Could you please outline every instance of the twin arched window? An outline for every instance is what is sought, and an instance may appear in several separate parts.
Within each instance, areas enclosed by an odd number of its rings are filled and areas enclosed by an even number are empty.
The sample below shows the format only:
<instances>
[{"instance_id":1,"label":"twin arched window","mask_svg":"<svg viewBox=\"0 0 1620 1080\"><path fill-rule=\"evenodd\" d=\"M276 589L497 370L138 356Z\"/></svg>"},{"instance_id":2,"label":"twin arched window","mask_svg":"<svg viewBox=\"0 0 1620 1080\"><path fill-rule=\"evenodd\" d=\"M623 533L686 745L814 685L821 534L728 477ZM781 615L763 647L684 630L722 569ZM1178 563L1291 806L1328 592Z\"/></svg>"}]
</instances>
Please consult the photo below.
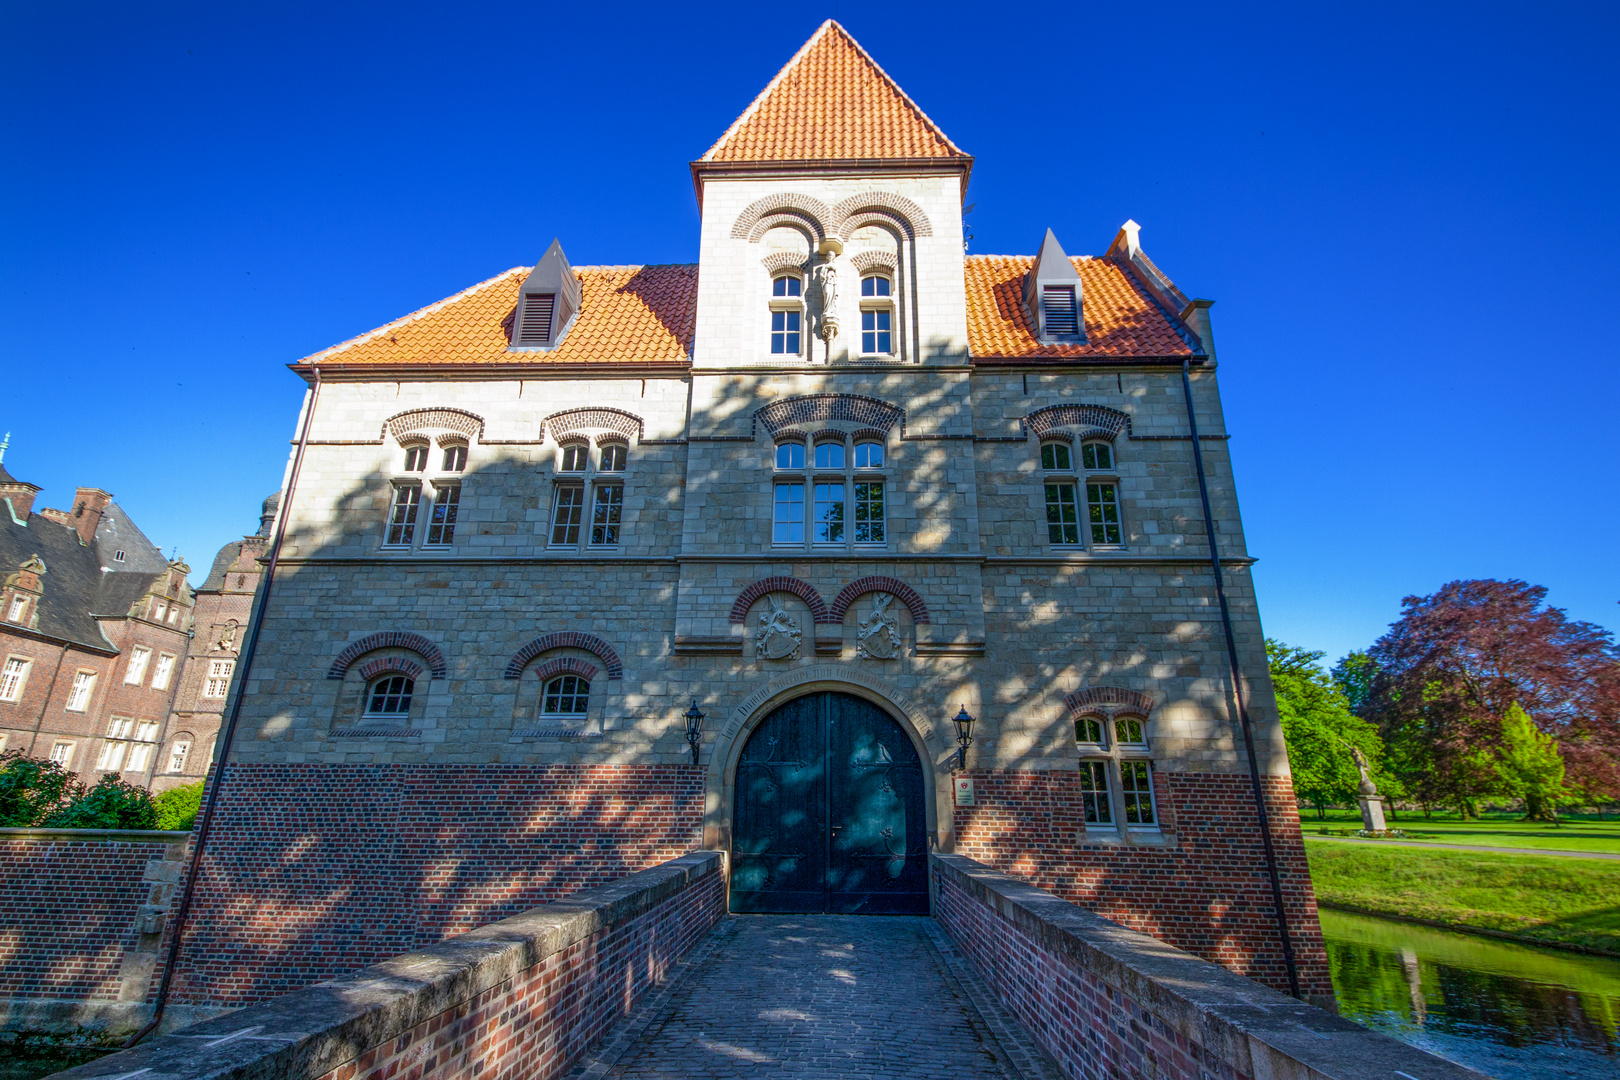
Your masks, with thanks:
<instances>
[{"instance_id":1,"label":"twin arched window","mask_svg":"<svg viewBox=\"0 0 1620 1080\"><path fill-rule=\"evenodd\" d=\"M562 444L557 470L558 480L553 493L549 544L553 547L578 547L583 537L593 547L610 547L619 545L623 511L624 485L621 474L625 473L628 457L628 444L609 437L600 443L594 477L584 475L591 471L591 445L578 437ZM591 507L588 529L585 520L587 501Z\"/></svg>"},{"instance_id":2,"label":"twin arched window","mask_svg":"<svg viewBox=\"0 0 1620 1080\"><path fill-rule=\"evenodd\" d=\"M444 440L439 475L425 483L419 476L428 470L432 445L418 435L414 440L403 445L403 477L394 483L383 546L399 548L413 548L418 536L418 520L425 501L430 507L424 547L446 547L452 543L459 512L460 474L465 470L468 458L467 443Z\"/></svg>"},{"instance_id":3,"label":"twin arched window","mask_svg":"<svg viewBox=\"0 0 1620 1080\"><path fill-rule=\"evenodd\" d=\"M1083 487L1085 498L1085 531L1093 547L1110 547L1122 545L1123 539L1117 480L1111 475L1115 468L1113 446L1104 440L1087 440L1080 447L1080 468L1076 470L1073 449L1066 441L1051 440L1041 443L1041 466L1045 474L1044 497L1049 543L1054 546L1079 547L1082 543L1080 492Z\"/></svg>"},{"instance_id":4,"label":"twin arched window","mask_svg":"<svg viewBox=\"0 0 1620 1080\"><path fill-rule=\"evenodd\" d=\"M1081 798L1088 827L1114 824L1118 817L1128 829L1152 832L1159 826L1151 760L1147 756L1148 748L1142 719L1132 716L1118 716L1112 723L1113 744L1104 743L1105 719L1087 714L1076 719L1075 730L1082 754L1100 755L1080 761Z\"/></svg>"}]
</instances>

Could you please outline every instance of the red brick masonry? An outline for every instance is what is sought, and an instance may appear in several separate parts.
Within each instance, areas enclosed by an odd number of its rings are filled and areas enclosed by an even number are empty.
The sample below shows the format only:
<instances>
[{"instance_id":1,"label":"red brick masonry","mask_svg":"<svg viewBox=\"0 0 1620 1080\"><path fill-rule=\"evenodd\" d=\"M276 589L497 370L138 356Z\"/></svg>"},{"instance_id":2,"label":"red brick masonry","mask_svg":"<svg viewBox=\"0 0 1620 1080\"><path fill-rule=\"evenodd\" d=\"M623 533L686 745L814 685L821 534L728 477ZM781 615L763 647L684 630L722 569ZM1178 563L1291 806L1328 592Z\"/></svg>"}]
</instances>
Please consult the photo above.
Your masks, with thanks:
<instances>
[{"instance_id":1,"label":"red brick masonry","mask_svg":"<svg viewBox=\"0 0 1620 1080\"><path fill-rule=\"evenodd\" d=\"M204 860L171 1001L212 1005L237 1005L259 1001L417 949L569 894L664 862L701 846L702 770L689 766L232 765L228 767L217 818Z\"/></svg>"},{"instance_id":2,"label":"red brick masonry","mask_svg":"<svg viewBox=\"0 0 1620 1080\"><path fill-rule=\"evenodd\" d=\"M245 1080L250 1077L304 1077L325 1080L473 1080L478 1077L547 1080L560 1075L713 927L725 910L723 855L702 851L349 975L214 1019L57 1075L74 1080L151 1073L158 1076Z\"/></svg>"},{"instance_id":3,"label":"red brick masonry","mask_svg":"<svg viewBox=\"0 0 1620 1080\"><path fill-rule=\"evenodd\" d=\"M1152 1078L1156 1080L1245 1080L1286 1077L1292 1080L1378 1080L1401 1076L1431 1080L1484 1080L1482 1075L1256 984L1149 937L1110 922L1045 892L958 855L933 855L931 861L936 893L935 918L1001 1000L1071 1079Z\"/></svg>"},{"instance_id":4,"label":"red brick masonry","mask_svg":"<svg viewBox=\"0 0 1620 1080\"><path fill-rule=\"evenodd\" d=\"M1286 993L1288 986L1250 782L1246 775L1155 772L1163 846L1140 846L1084 841L1085 826L1077 772L969 772L975 781L975 806L955 808L956 852L1027 881L1113 921L1148 934ZM1302 991L1308 999L1331 1000L1333 991L1291 783L1287 778L1267 778L1269 812Z\"/></svg>"},{"instance_id":5,"label":"red brick masonry","mask_svg":"<svg viewBox=\"0 0 1620 1080\"><path fill-rule=\"evenodd\" d=\"M147 970L128 972L124 961L147 939L154 948L161 924L157 916L166 906L183 857L184 833L113 834L90 830L79 831L84 838L68 838L55 831L15 829L0 834L0 988L0 997L117 1002L125 973L141 978ZM153 933L144 934L145 914L153 914Z\"/></svg>"}]
</instances>

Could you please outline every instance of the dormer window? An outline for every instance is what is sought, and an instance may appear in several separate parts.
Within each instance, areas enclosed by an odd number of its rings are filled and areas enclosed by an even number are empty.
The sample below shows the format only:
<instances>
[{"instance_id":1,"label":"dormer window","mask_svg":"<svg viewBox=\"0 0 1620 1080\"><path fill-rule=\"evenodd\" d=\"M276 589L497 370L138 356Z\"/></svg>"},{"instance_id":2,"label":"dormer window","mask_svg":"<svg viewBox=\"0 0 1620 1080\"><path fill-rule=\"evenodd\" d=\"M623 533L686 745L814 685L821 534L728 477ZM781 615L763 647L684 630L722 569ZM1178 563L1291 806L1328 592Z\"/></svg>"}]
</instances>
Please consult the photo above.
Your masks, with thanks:
<instances>
[{"instance_id":1,"label":"dormer window","mask_svg":"<svg viewBox=\"0 0 1620 1080\"><path fill-rule=\"evenodd\" d=\"M428 462L429 448L426 444L410 445L405 448L405 454L404 471L413 473L425 470Z\"/></svg>"},{"instance_id":2,"label":"dormer window","mask_svg":"<svg viewBox=\"0 0 1620 1080\"><path fill-rule=\"evenodd\" d=\"M115 551L113 558L113 562L123 563L126 559L126 552L122 549L120 549Z\"/></svg>"},{"instance_id":3,"label":"dormer window","mask_svg":"<svg viewBox=\"0 0 1620 1080\"><path fill-rule=\"evenodd\" d=\"M526 294L523 299L523 307L516 344L531 346L543 346L551 343L555 309L556 295L549 293Z\"/></svg>"},{"instance_id":4,"label":"dormer window","mask_svg":"<svg viewBox=\"0 0 1620 1080\"><path fill-rule=\"evenodd\" d=\"M1073 261L1067 256L1052 231L1047 229L1038 254L1024 281L1025 306L1036 337L1043 344L1085 344L1082 281Z\"/></svg>"},{"instance_id":5,"label":"dormer window","mask_svg":"<svg viewBox=\"0 0 1620 1080\"><path fill-rule=\"evenodd\" d=\"M582 294L579 283L561 248L555 239L542 258L521 285L517 309L513 316L511 343L512 349L549 349L560 345L580 307Z\"/></svg>"}]
</instances>

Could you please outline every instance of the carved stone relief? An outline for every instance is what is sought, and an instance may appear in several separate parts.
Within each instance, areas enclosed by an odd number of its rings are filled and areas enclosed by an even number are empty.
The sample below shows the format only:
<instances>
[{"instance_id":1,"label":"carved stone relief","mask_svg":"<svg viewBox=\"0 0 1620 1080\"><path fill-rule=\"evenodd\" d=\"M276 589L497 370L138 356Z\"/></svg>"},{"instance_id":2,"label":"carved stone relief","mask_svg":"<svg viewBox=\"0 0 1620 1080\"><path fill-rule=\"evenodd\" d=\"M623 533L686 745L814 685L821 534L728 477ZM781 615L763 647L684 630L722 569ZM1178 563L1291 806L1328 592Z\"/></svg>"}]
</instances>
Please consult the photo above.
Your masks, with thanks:
<instances>
[{"instance_id":1,"label":"carved stone relief","mask_svg":"<svg viewBox=\"0 0 1620 1080\"><path fill-rule=\"evenodd\" d=\"M756 655L762 659L794 659L800 655L802 632L799 621L778 596L767 594L769 609L761 612L755 638Z\"/></svg>"},{"instance_id":2,"label":"carved stone relief","mask_svg":"<svg viewBox=\"0 0 1620 1080\"><path fill-rule=\"evenodd\" d=\"M901 644L899 621L892 608L896 598L890 593L875 593L870 614L859 623L856 647L857 657L880 659L894 659L900 654Z\"/></svg>"}]
</instances>

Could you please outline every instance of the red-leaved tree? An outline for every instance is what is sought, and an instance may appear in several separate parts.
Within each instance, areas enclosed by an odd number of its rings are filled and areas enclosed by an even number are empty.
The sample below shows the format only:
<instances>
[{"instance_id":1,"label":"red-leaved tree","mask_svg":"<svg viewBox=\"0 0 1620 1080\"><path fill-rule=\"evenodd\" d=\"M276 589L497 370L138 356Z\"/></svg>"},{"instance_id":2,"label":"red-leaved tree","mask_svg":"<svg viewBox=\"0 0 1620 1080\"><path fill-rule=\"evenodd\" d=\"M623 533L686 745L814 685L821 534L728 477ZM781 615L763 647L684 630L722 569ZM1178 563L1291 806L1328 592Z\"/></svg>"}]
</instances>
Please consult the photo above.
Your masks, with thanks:
<instances>
[{"instance_id":1,"label":"red-leaved tree","mask_svg":"<svg viewBox=\"0 0 1620 1080\"><path fill-rule=\"evenodd\" d=\"M1564 610L1544 604L1547 589L1517 580L1469 580L1450 582L1430 596L1403 598L1401 616L1367 653L1376 669L1364 715L1377 724L1409 792L1426 804L1456 805L1471 814L1474 800L1490 792L1497 779L1492 760L1502 741L1502 719L1516 702L1543 732L1556 738L1566 763L1568 782L1591 799L1620 795L1620 653L1610 632L1594 624L1568 619Z\"/></svg>"}]
</instances>

